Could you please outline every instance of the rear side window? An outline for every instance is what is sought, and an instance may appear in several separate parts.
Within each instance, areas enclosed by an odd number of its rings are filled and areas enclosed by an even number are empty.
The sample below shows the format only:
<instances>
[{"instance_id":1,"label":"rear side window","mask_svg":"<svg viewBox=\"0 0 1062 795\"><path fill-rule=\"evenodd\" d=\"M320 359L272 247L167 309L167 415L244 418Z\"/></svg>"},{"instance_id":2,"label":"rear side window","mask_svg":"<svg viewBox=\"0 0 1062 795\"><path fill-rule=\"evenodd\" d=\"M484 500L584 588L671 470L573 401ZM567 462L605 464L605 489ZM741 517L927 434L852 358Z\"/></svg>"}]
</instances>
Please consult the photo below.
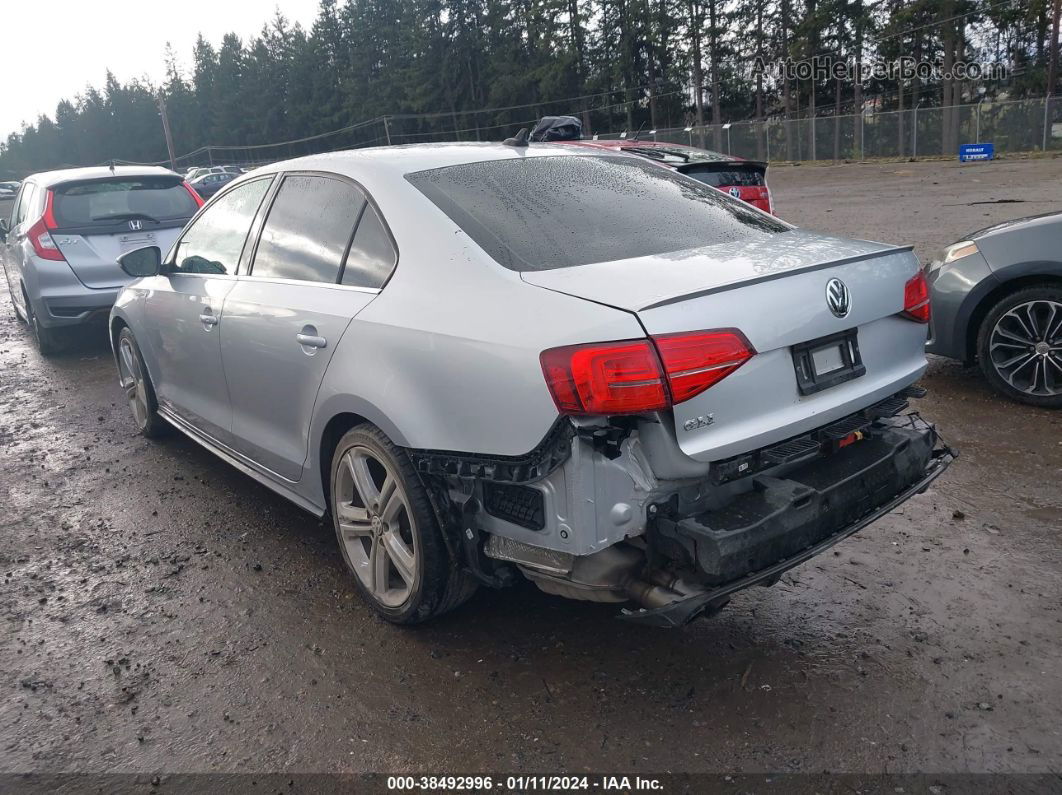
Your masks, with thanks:
<instances>
[{"instance_id":1,"label":"rear side window","mask_svg":"<svg viewBox=\"0 0 1062 795\"><path fill-rule=\"evenodd\" d=\"M372 288L380 288L385 283L396 263L397 256L389 235L375 209L369 204L364 211L359 223L344 266L341 283L345 285Z\"/></svg>"},{"instance_id":2,"label":"rear side window","mask_svg":"<svg viewBox=\"0 0 1062 795\"><path fill-rule=\"evenodd\" d=\"M20 192L14 214L14 223L19 224L27 220L36 192L36 185L32 183L25 183Z\"/></svg>"},{"instance_id":3,"label":"rear side window","mask_svg":"<svg viewBox=\"0 0 1062 795\"><path fill-rule=\"evenodd\" d=\"M271 178L261 178L245 183L232 189L209 206L204 211L185 232L177 247L173 272L215 275L235 273L249 229L265 194L271 182Z\"/></svg>"},{"instance_id":4,"label":"rear side window","mask_svg":"<svg viewBox=\"0 0 1062 795\"><path fill-rule=\"evenodd\" d=\"M190 218L198 210L198 205L178 177L149 176L136 178L125 178L59 185L53 189L53 211L59 228L105 226L121 221L142 220L149 222L165 222Z\"/></svg>"},{"instance_id":5,"label":"rear side window","mask_svg":"<svg viewBox=\"0 0 1062 795\"><path fill-rule=\"evenodd\" d=\"M264 224L251 271L253 276L330 283L335 284L338 280L341 265L365 199L357 188L341 180L309 175L292 175L286 177L281 185Z\"/></svg>"},{"instance_id":6,"label":"rear side window","mask_svg":"<svg viewBox=\"0 0 1062 795\"><path fill-rule=\"evenodd\" d=\"M515 271L537 271L665 253L715 244L748 240L789 230L788 226L710 187L640 158L616 156L543 156L480 162L413 173L405 176L496 261Z\"/></svg>"}]
</instances>

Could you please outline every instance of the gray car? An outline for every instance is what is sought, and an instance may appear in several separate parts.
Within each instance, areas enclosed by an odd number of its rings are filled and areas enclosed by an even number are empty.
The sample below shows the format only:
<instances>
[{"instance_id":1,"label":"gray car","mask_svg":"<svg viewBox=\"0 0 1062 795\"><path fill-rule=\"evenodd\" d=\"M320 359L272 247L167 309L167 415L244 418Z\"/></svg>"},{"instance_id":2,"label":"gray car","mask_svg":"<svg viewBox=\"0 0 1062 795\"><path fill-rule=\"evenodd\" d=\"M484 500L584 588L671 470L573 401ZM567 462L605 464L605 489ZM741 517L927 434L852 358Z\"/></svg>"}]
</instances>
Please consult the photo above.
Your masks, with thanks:
<instances>
[{"instance_id":1,"label":"gray car","mask_svg":"<svg viewBox=\"0 0 1062 795\"><path fill-rule=\"evenodd\" d=\"M1023 403L1052 408L1062 407L1062 214L1056 213L1008 221L979 231L950 246L925 268L934 312L929 352L979 365L990 385L1003 395Z\"/></svg>"},{"instance_id":2,"label":"gray car","mask_svg":"<svg viewBox=\"0 0 1062 795\"><path fill-rule=\"evenodd\" d=\"M167 249L203 202L177 174L162 168L121 166L73 169L34 174L23 181L8 218L0 219L0 256L16 316L29 323L42 353L55 353L62 345L61 329L105 319L120 288L131 280L115 261L121 253L153 244Z\"/></svg>"},{"instance_id":3,"label":"gray car","mask_svg":"<svg viewBox=\"0 0 1062 795\"><path fill-rule=\"evenodd\" d=\"M174 426L234 466L317 516L329 515L356 587L383 617L398 624L422 621L461 604L479 584L498 588L523 575L551 594L626 605L629 619L670 627L719 608L741 587L777 582L782 572L842 540L924 488L952 459L931 426L906 410L924 370L928 305L924 277L910 249L804 232L706 185L635 156L514 140L517 145L420 145L320 155L266 166L228 186L204 207L167 254L154 246L123 255L122 266L140 278L122 290L110 317L119 378L140 431L152 437Z\"/></svg>"}]
</instances>

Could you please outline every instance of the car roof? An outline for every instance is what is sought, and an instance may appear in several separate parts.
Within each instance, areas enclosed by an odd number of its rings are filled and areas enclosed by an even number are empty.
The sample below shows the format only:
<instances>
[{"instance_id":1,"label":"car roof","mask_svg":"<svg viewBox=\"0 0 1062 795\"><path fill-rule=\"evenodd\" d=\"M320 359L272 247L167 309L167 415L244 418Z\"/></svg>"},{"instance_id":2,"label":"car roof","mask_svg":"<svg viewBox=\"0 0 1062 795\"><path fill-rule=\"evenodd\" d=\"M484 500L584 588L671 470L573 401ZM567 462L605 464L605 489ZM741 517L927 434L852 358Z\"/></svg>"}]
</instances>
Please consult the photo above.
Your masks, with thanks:
<instances>
[{"instance_id":1,"label":"car roof","mask_svg":"<svg viewBox=\"0 0 1062 795\"><path fill-rule=\"evenodd\" d=\"M42 187L47 188L62 184L71 182L122 177L166 176L180 177L176 173L168 169L156 166L118 166L112 167L98 166L94 167L76 168L35 173L27 178Z\"/></svg>"},{"instance_id":2,"label":"car roof","mask_svg":"<svg viewBox=\"0 0 1062 795\"><path fill-rule=\"evenodd\" d=\"M382 176L401 177L415 172L486 161L522 159L544 156L586 156L594 153L564 145L548 143L532 143L525 147L510 146L499 143L454 143L413 144L365 148L307 156L270 164L251 171L251 176L282 171L304 170L308 171L321 170L357 177L367 172Z\"/></svg>"}]
</instances>

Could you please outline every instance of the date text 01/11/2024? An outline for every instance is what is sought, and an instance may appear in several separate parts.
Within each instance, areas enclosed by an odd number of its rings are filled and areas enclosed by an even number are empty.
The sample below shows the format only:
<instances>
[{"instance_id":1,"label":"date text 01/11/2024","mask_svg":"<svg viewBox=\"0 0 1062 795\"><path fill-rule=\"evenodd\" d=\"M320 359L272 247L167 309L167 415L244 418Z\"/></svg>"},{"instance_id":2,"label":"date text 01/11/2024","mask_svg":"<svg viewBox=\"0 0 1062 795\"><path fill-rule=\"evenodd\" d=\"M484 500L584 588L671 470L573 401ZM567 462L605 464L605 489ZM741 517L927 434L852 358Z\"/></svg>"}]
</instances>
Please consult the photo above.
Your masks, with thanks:
<instances>
[{"instance_id":1,"label":"date text 01/11/2024","mask_svg":"<svg viewBox=\"0 0 1062 795\"><path fill-rule=\"evenodd\" d=\"M627 792L632 791L661 791L664 785L659 779L650 777L615 775L595 777L581 776L510 775L497 777L487 776L388 776L387 781L387 791L471 791L480 792L493 790L518 792L594 790Z\"/></svg>"}]
</instances>

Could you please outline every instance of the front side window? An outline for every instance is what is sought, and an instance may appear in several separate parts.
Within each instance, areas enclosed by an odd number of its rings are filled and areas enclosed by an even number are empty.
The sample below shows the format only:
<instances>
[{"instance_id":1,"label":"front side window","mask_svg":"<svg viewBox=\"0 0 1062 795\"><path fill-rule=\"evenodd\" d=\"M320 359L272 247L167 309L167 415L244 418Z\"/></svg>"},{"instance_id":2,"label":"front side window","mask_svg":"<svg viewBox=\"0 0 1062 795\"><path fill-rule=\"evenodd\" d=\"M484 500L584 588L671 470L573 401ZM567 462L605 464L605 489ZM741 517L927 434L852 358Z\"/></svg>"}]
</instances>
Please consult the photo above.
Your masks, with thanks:
<instances>
[{"instance_id":1,"label":"front side window","mask_svg":"<svg viewBox=\"0 0 1062 795\"><path fill-rule=\"evenodd\" d=\"M625 156L564 156L556 155L478 162L406 174L408 179L497 262L514 271L538 271L687 250L715 244L744 241L788 231L790 227L710 187L643 159Z\"/></svg>"},{"instance_id":2,"label":"front side window","mask_svg":"<svg viewBox=\"0 0 1062 795\"><path fill-rule=\"evenodd\" d=\"M397 256L389 235L379 215L372 206L368 205L364 210L344 265L341 281L344 285L372 288L381 288L388 278L396 263Z\"/></svg>"},{"instance_id":3,"label":"front side window","mask_svg":"<svg viewBox=\"0 0 1062 795\"><path fill-rule=\"evenodd\" d=\"M177 247L173 272L217 275L234 273L236 269L250 227L261 202L271 182L271 178L263 178L244 183L222 196L199 216L185 233Z\"/></svg>"},{"instance_id":4,"label":"front side window","mask_svg":"<svg viewBox=\"0 0 1062 795\"><path fill-rule=\"evenodd\" d=\"M336 284L341 265L365 199L357 188L346 182L322 176L296 175L286 176L278 191L262 230L251 272L252 276Z\"/></svg>"}]
</instances>

